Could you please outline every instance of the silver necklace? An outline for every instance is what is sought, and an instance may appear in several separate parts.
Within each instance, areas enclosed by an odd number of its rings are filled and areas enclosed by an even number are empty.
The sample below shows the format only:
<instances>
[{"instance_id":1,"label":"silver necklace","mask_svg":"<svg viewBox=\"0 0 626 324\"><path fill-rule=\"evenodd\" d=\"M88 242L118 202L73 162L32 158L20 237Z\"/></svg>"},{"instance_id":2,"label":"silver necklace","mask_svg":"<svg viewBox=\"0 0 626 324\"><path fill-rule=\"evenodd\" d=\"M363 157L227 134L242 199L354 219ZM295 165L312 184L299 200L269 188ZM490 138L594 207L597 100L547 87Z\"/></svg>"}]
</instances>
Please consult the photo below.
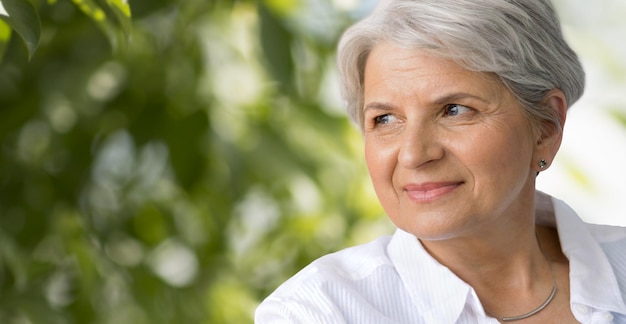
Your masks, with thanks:
<instances>
[{"instance_id":1,"label":"silver necklace","mask_svg":"<svg viewBox=\"0 0 626 324\"><path fill-rule=\"evenodd\" d=\"M552 263L549 257L546 256L541 245L541 243L536 232L537 241L541 252L544 257L548 262L550 268L552 279L553 286L551 292L548 297L540 306L533 310L527 313L521 315L509 317L505 317L501 318L501 322L507 322L521 320L532 316L538 313L548 306L548 305L553 299L556 293L557 289L555 274Z\"/></svg>"}]
</instances>

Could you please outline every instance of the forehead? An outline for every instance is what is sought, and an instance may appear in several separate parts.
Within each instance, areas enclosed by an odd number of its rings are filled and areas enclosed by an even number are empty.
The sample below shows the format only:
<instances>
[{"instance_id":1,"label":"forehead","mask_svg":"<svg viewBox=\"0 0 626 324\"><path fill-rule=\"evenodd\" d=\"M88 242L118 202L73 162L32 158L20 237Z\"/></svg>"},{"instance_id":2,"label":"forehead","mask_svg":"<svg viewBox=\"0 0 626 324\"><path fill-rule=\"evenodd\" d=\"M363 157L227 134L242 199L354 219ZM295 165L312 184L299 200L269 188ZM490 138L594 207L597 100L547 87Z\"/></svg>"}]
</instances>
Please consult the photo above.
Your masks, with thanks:
<instances>
[{"instance_id":1,"label":"forehead","mask_svg":"<svg viewBox=\"0 0 626 324\"><path fill-rule=\"evenodd\" d=\"M366 62L364 73L364 95L376 90L387 91L396 90L405 92L409 89L413 92L423 92L434 96L443 91L447 92L452 91L477 92L487 96L496 95L502 91L509 92L495 74L471 71L449 59L437 56L429 51L420 49L412 49L401 47L389 42L385 42L377 45L373 48Z\"/></svg>"}]
</instances>

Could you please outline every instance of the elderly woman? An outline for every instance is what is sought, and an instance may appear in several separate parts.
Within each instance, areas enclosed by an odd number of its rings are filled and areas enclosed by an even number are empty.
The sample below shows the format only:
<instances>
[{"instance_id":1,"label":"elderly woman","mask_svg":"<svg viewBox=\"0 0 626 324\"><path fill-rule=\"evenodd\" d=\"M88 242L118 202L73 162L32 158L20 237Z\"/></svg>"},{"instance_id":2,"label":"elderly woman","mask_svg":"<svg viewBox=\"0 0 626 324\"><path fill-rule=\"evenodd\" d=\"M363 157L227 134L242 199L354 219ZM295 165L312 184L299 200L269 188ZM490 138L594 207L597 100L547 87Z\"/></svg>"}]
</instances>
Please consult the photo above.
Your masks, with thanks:
<instances>
[{"instance_id":1,"label":"elderly woman","mask_svg":"<svg viewBox=\"0 0 626 324\"><path fill-rule=\"evenodd\" d=\"M535 216L535 181L538 174L548 168L559 148L567 110L582 94L585 76L576 55L564 41L554 9L547 0L389 0L344 34L339 49L340 71L350 114L364 134L366 161L378 198L397 229L394 235L322 257L288 280L260 305L256 313L257 323L494 323L518 320L529 323L626 323L626 228L585 224L565 203L547 197L554 210L549 219L538 223Z\"/></svg>"}]
</instances>

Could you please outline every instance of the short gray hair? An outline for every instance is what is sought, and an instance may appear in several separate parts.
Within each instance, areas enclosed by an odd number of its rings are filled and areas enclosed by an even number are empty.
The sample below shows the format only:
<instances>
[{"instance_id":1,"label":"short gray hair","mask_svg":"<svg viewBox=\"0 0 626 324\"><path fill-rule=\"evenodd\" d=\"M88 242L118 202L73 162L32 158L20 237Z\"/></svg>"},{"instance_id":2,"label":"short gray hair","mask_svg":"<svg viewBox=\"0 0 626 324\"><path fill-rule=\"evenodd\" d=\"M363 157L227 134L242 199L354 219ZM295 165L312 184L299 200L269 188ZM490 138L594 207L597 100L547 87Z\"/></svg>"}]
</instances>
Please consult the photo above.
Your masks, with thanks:
<instances>
[{"instance_id":1,"label":"short gray hair","mask_svg":"<svg viewBox=\"0 0 626 324\"><path fill-rule=\"evenodd\" d=\"M495 74L501 81L518 99L534 126L541 132L546 121L558 128L562 127L558 113L552 109L545 109L543 102L547 93L555 89L563 91L569 108L583 94L585 74L576 54L564 40L557 15L549 0L384 0L382 4L370 15L348 29L340 40L338 54L338 62L343 94L351 119L363 128L363 86L365 65L370 52L379 43L389 41L403 47L426 50L436 56L451 59L468 70Z\"/></svg>"}]
</instances>

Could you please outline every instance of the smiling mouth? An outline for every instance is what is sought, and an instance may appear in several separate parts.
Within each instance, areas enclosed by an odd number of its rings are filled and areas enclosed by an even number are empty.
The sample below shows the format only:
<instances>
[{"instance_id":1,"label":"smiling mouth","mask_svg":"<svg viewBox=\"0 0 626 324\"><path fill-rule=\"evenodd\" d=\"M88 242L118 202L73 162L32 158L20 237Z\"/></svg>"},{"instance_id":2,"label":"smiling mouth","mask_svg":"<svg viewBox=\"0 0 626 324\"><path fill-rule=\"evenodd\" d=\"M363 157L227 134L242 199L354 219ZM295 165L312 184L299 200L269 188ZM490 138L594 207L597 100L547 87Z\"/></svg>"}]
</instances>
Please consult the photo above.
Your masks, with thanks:
<instances>
[{"instance_id":1,"label":"smiling mouth","mask_svg":"<svg viewBox=\"0 0 626 324\"><path fill-rule=\"evenodd\" d=\"M411 184L407 185L403 187L403 190L411 200L420 203L427 203L432 202L436 200L445 196L453 191L463 184L463 182L431 182L433 183Z\"/></svg>"}]
</instances>

